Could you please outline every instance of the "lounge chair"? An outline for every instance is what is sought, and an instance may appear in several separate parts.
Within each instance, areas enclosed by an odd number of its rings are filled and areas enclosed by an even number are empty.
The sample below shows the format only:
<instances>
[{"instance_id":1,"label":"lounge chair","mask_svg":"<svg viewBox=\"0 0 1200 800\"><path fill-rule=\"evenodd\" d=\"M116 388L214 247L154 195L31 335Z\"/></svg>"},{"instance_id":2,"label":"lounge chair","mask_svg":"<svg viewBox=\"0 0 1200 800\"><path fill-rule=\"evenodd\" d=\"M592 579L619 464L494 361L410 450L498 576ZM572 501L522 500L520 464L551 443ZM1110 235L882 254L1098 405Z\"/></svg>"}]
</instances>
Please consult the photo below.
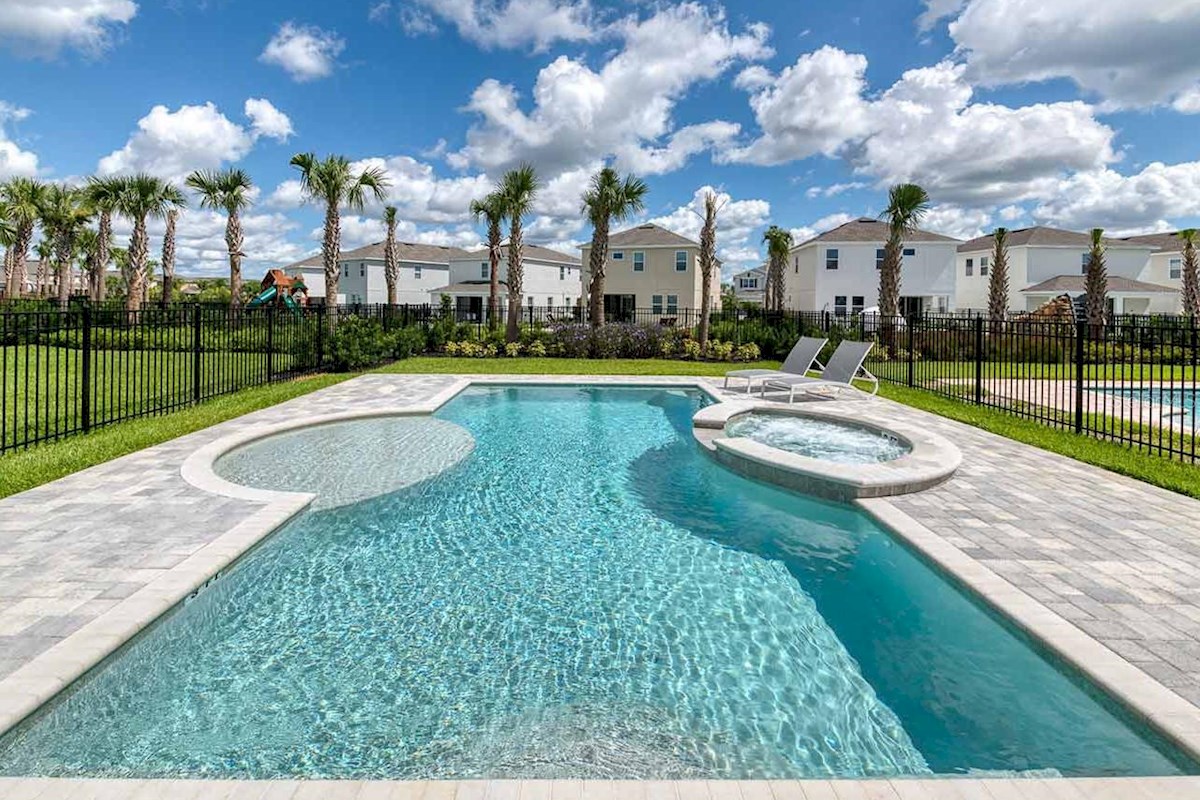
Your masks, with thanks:
<instances>
[{"instance_id":1,"label":"lounge chair","mask_svg":"<svg viewBox=\"0 0 1200 800\"><path fill-rule=\"evenodd\" d=\"M828 341L826 338L802 337L797 342L784 360L780 370L757 369L737 370L726 373L724 387L729 388L729 378L746 380L746 393L750 395L754 382L773 377L803 376L816 364L820 369L820 362L816 359Z\"/></svg>"},{"instance_id":2,"label":"lounge chair","mask_svg":"<svg viewBox=\"0 0 1200 800\"><path fill-rule=\"evenodd\" d=\"M765 379L762 384L762 394L764 398L768 388L788 391L788 403L793 402L797 393L834 393L853 386L854 379L863 379L872 382L871 396L877 393L880 381L863 366L866 358L873 346L872 342L859 342L844 340L837 347L819 377L814 378L801 375L777 376Z\"/></svg>"}]
</instances>

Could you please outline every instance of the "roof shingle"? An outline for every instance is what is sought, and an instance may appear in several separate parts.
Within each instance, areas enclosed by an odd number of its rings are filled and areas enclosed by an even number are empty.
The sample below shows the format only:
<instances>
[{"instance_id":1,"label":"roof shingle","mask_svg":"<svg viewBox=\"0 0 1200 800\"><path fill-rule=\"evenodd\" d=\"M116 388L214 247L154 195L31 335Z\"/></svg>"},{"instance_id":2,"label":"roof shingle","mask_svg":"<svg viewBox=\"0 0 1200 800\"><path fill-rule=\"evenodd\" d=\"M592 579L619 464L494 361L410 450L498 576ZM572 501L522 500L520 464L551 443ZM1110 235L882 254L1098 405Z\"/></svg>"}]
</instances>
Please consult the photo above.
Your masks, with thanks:
<instances>
[{"instance_id":1,"label":"roof shingle","mask_svg":"<svg viewBox=\"0 0 1200 800\"><path fill-rule=\"evenodd\" d=\"M647 247L664 246L698 247L699 243L661 227L652 223L647 223L609 236L609 248Z\"/></svg>"},{"instance_id":2,"label":"roof shingle","mask_svg":"<svg viewBox=\"0 0 1200 800\"><path fill-rule=\"evenodd\" d=\"M888 225L881 220L869 217L860 217L817 235L795 246L803 247L816 242L834 242L859 243L886 242L889 236ZM951 237L923 230L918 230L904 238L906 242L956 242L961 241Z\"/></svg>"},{"instance_id":3,"label":"roof shingle","mask_svg":"<svg viewBox=\"0 0 1200 800\"><path fill-rule=\"evenodd\" d=\"M1064 247L1080 247L1085 249L1091 246L1091 234L1040 226L1025 228L1008 231L1007 243L1009 247L1027 246ZM965 242L958 247L958 252L991 251L994 247L994 234L989 234ZM1149 246L1118 239L1103 238L1103 244L1109 248L1145 248Z\"/></svg>"},{"instance_id":4,"label":"roof shingle","mask_svg":"<svg viewBox=\"0 0 1200 800\"><path fill-rule=\"evenodd\" d=\"M1086 277L1082 275L1059 275L1023 289L1022 293L1075 293L1084 292ZM1145 293L1152 294L1175 293L1179 291L1174 288L1136 280L1120 276L1110 275L1107 279L1107 291L1121 293Z\"/></svg>"}]
</instances>

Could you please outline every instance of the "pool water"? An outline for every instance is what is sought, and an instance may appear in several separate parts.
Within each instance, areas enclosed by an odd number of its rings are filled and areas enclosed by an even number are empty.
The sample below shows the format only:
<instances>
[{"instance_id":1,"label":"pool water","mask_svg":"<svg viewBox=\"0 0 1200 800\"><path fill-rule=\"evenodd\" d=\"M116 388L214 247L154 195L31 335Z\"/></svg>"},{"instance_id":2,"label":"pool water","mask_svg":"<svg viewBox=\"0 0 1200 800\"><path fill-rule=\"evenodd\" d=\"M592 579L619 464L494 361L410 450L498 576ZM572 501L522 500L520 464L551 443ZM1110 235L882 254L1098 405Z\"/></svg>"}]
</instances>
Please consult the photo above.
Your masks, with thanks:
<instances>
[{"instance_id":1,"label":"pool water","mask_svg":"<svg viewBox=\"0 0 1200 800\"><path fill-rule=\"evenodd\" d=\"M1196 769L1062 673L854 508L816 501L740 478L711 461L692 440L691 417L705 401L698 393L647 389L563 387L469 389L436 414L440 422L467 430L476 442L471 453L439 476L364 500L307 512L28 723L0 741L0 774L24 775L235 777L462 778L466 777L759 778L901 775L1049 769L1072 775L1172 774ZM256 444L261 474L250 459L233 462L241 481L278 480L277 462L308 442L285 436ZM357 435L360 470L396 470L396 452ZM322 475L314 458L309 484L345 479Z\"/></svg>"},{"instance_id":2,"label":"pool water","mask_svg":"<svg viewBox=\"0 0 1200 800\"><path fill-rule=\"evenodd\" d=\"M1152 405L1169 407L1178 411L1183 417L1195 416L1197 409L1197 390L1191 388L1158 386L1153 388L1141 389L1105 389L1105 393Z\"/></svg>"},{"instance_id":3,"label":"pool water","mask_svg":"<svg viewBox=\"0 0 1200 800\"><path fill-rule=\"evenodd\" d=\"M909 446L895 437L879 431L817 419L783 414L751 413L736 417L726 428L727 435L736 438L748 438L759 443L799 455L843 464L867 464L894 460L907 454L910 450Z\"/></svg>"}]
</instances>

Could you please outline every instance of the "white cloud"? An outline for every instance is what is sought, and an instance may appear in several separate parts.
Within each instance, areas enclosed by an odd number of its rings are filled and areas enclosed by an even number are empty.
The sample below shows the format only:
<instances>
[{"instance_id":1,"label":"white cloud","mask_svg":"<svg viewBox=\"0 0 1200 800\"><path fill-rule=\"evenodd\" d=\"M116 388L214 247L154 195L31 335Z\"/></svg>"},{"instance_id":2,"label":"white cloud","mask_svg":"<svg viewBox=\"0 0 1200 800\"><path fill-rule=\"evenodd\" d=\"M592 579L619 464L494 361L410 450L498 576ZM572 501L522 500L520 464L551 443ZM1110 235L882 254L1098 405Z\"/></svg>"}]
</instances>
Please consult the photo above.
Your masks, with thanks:
<instances>
[{"instance_id":1,"label":"white cloud","mask_svg":"<svg viewBox=\"0 0 1200 800\"><path fill-rule=\"evenodd\" d=\"M928 31L940 20L958 13L965 4L967 0L925 0L926 9L918 19L919 28L923 31Z\"/></svg>"},{"instance_id":2,"label":"white cloud","mask_svg":"<svg viewBox=\"0 0 1200 800\"><path fill-rule=\"evenodd\" d=\"M1007 223L1012 223L1025 217L1026 213L1025 209L1015 205L1009 205L999 209L998 213L1001 219Z\"/></svg>"},{"instance_id":3,"label":"white cloud","mask_svg":"<svg viewBox=\"0 0 1200 800\"><path fill-rule=\"evenodd\" d=\"M291 129L290 120L265 99L249 99L244 109L252 124L248 128L231 121L210 102L203 105L185 105L174 111L158 104L138 122L138 128L123 147L100 160L96 171L101 174L125 174L135 172L147 172L172 180L180 180L194 169L210 169L241 160L262 135L278 138Z\"/></svg>"},{"instance_id":4,"label":"white cloud","mask_svg":"<svg viewBox=\"0 0 1200 800\"><path fill-rule=\"evenodd\" d=\"M949 25L950 34L970 68L970 80L982 85L997 85L1065 78L1103 98L1109 108L1135 108L1170 102L1172 98L1195 88L1200 77L1200 60L1196 53L1196 43L1200 38L1200 4L1190 0L1056 0L965 0L959 9L945 0L927 0L929 15L956 15Z\"/></svg>"},{"instance_id":5,"label":"white cloud","mask_svg":"<svg viewBox=\"0 0 1200 800\"><path fill-rule=\"evenodd\" d=\"M244 113L251 121L252 131L257 135L284 141L294 134L294 129L290 118L265 99L259 98L249 98L244 105Z\"/></svg>"},{"instance_id":6,"label":"white cloud","mask_svg":"<svg viewBox=\"0 0 1200 800\"><path fill-rule=\"evenodd\" d=\"M948 204L932 206L921 225L922 229L964 240L970 239L983 235L992 220L991 214L984 210L965 208Z\"/></svg>"},{"instance_id":7,"label":"white cloud","mask_svg":"<svg viewBox=\"0 0 1200 800\"><path fill-rule=\"evenodd\" d=\"M650 170L676 168L704 142L726 138L729 123L690 126L682 130L673 130L672 112L685 93L701 82L715 79L736 62L769 56L766 27L753 24L741 33L731 33L722 13L691 2L661 9L645 20L625 19L612 28L623 40L622 48L596 72L581 61L561 55L539 72L532 92L532 111L521 110L517 88L489 78L476 88L466 108L479 119L468 131L466 146L448 159L456 167L475 165L495 171L525 160L535 164L549 176L614 155L621 170L635 164Z\"/></svg>"},{"instance_id":8,"label":"white cloud","mask_svg":"<svg viewBox=\"0 0 1200 800\"><path fill-rule=\"evenodd\" d=\"M16 176L33 177L39 173L38 156L33 152L24 150L16 143L9 138L7 128L9 123L22 121L32 113L28 109L16 106L0 100L0 181Z\"/></svg>"},{"instance_id":9,"label":"white cloud","mask_svg":"<svg viewBox=\"0 0 1200 800\"><path fill-rule=\"evenodd\" d=\"M761 67L751 67L740 74L736 82L738 86L751 92L750 104L762 133L761 137L744 147L729 149L723 156L724 160L765 165L774 165L819 154L833 156L848 141L868 133L868 105L863 97L867 59L862 55L846 53L836 48L827 46L800 57L795 64L774 75Z\"/></svg>"},{"instance_id":10,"label":"white cloud","mask_svg":"<svg viewBox=\"0 0 1200 800\"><path fill-rule=\"evenodd\" d=\"M703 186L696 190L690 203L679 207L668 215L652 218L650 222L697 241L703 224L704 197L710 192L716 193L718 202L717 231L718 257L724 262L725 272L730 274L744 268L747 264L756 265L759 260L757 242L750 239L769 221L771 208L768 201L760 199L734 200L731 195L708 186Z\"/></svg>"},{"instance_id":11,"label":"white cloud","mask_svg":"<svg viewBox=\"0 0 1200 800\"><path fill-rule=\"evenodd\" d=\"M424 228L407 219L397 219L397 240L402 241L458 247L465 249L473 249L479 245L479 236L473 229L466 227L446 228L442 227ZM384 240L386 234L386 227L380 218L357 215L343 215L341 219L341 244L343 250L350 250ZM309 238L314 241L322 241L324 233L322 226L310 230Z\"/></svg>"},{"instance_id":12,"label":"white cloud","mask_svg":"<svg viewBox=\"0 0 1200 800\"><path fill-rule=\"evenodd\" d=\"M3 0L0 4L0 39L20 54L52 58L65 47L74 47L88 54L98 54L108 47L114 35L136 15L139 6L131 0Z\"/></svg>"},{"instance_id":13,"label":"white cloud","mask_svg":"<svg viewBox=\"0 0 1200 800\"><path fill-rule=\"evenodd\" d=\"M1194 87L1177 95L1174 100L1172 106L1177 112L1188 114L1200 114L1200 84Z\"/></svg>"},{"instance_id":14,"label":"white cloud","mask_svg":"<svg viewBox=\"0 0 1200 800\"><path fill-rule=\"evenodd\" d=\"M845 192L868 188L871 184L861 181L852 181L854 182L838 183L823 187L819 186L810 187L805 193L809 199L814 199L820 197L832 197L841 194Z\"/></svg>"},{"instance_id":15,"label":"white cloud","mask_svg":"<svg viewBox=\"0 0 1200 800\"><path fill-rule=\"evenodd\" d=\"M434 17L452 25L461 36L486 49L528 47L541 52L557 41L590 41L599 34L590 4L584 0L413 0L410 4L399 5L399 17L404 30L411 35L436 32L437 28Z\"/></svg>"},{"instance_id":16,"label":"white cloud","mask_svg":"<svg viewBox=\"0 0 1200 800\"><path fill-rule=\"evenodd\" d=\"M1200 217L1200 161L1169 165L1158 162L1149 164L1137 174L1125 176L1108 169L1079 173L1060 181L1052 194L1034 209L1033 216L1040 222L1075 229L1102 227L1116 231L1163 229L1169 226L1168 220Z\"/></svg>"},{"instance_id":17,"label":"white cloud","mask_svg":"<svg viewBox=\"0 0 1200 800\"><path fill-rule=\"evenodd\" d=\"M855 219L854 215L838 212L821 218L809 225L790 229L795 245L802 244L818 235Z\"/></svg>"},{"instance_id":18,"label":"white cloud","mask_svg":"<svg viewBox=\"0 0 1200 800\"><path fill-rule=\"evenodd\" d=\"M285 21L259 57L262 62L282 67L296 82L306 82L330 76L335 68L337 58L345 47L345 41L336 34L313 26L304 26Z\"/></svg>"}]
</instances>

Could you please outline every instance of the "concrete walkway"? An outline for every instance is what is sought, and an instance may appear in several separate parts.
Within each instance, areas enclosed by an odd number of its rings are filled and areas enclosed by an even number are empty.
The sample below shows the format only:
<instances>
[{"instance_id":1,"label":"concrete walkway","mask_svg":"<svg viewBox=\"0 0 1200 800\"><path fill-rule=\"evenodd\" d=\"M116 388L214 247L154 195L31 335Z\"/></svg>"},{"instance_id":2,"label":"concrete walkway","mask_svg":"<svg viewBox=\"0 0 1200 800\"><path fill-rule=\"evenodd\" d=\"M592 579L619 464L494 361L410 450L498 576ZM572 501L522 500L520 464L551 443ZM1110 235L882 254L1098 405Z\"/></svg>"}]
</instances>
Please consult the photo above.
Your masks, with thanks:
<instances>
[{"instance_id":1,"label":"concrete walkway","mask_svg":"<svg viewBox=\"0 0 1200 800\"><path fill-rule=\"evenodd\" d=\"M916 521L937 544L1014 595L1038 605L1050 622L1101 643L1161 694L1168 686L1192 712L1200 702L1200 503L1162 490L881 399L862 401L862 414L884 423L893 419L936 430L963 450L963 466L952 481L923 493L877 501L870 508L887 521L892 513ZM370 408L404 409L419 406L460 381L458 376L370 375L159 445L0 502L0 696L6 691L5 676L28 671L38 657L109 612L263 510L261 503L211 495L189 485L178 473L185 458L203 445L264 423ZM1143 784L1049 782L1059 788L1045 795L1035 781L999 782L1022 786L1016 797L1143 797L1200 796L1199 783L1184 780L1154 784L1163 790L1146 795ZM839 797L999 797L981 781L955 781L957 794L916 789L930 782L891 781L866 789L806 789L807 794L763 794L757 786L754 796ZM504 376L502 381L627 382L631 379ZM678 791L678 796L724 796L724 785L749 798L735 783L712 782L702 795ZM40 782L57 788L28 796L55 797L73 782ZM1128 793L1066 787L1126 785ZM663 378L664 383L697 384L698 378ZM18 784L0 782L0 796L7 796ZM156 797L154 781L138 787ZM598 796L649 796L640 789L636 793ZM492 782L502 794L511 788Z\"/></svg>"}]
</instances>

